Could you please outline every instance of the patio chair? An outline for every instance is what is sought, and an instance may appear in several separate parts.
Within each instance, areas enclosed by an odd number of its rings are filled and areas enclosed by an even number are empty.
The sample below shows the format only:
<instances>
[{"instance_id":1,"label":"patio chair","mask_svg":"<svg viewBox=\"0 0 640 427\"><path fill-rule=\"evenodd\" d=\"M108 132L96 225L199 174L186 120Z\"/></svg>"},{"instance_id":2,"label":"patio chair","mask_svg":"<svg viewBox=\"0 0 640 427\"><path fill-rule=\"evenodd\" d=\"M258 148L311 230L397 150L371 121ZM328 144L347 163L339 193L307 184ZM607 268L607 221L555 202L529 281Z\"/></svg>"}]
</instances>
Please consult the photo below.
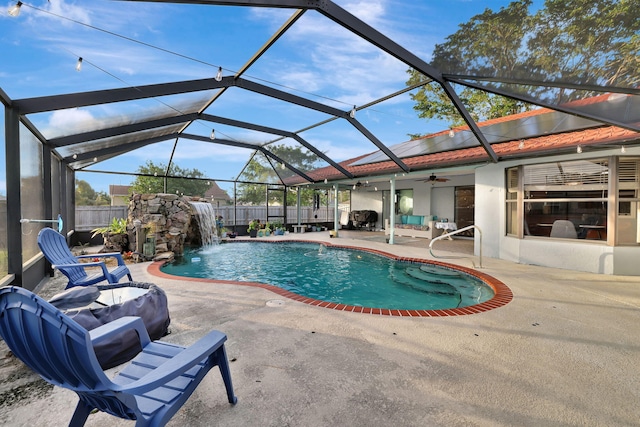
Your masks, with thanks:
<instances>
[{"instance_id":1,"label":"patio chair","mask_svg":"<svg viewBox=\"0 0 640 427\"><path fill-rule=\"evenodd\" d=\"M86 286L98 283L106 280L109 283L118 283L122 277L127 276L129 281L133 281L131 274L128 268L125 264L121 254L116 252L112 253L97 254L74 256L67 246L66 240L63 235L50 228L44 228L39 232L37 240L39 246L46 259L57 269L69 279L66 289L70 288L74 286ZM115 258L118 265L110 270L106 265L104 261L96 261L84 263L78 261L83 258ZM98 267L101 269L96 272L88 271L92 274L88 274L87 269L92 267Z\"/></svg>"},{"instance_id":2,"label":"patio chair","mask_svg":"<svg viewBox=\"0 0 640 427\"><path fill-rule=\"evenodd\" d=\"M569 238L576 239L578 238L577 233L575 226L571 221L565 220L557 220L553 222L550 234L550 237L563 238Z\"/></svg>"},{"instance_id":3,"label":"patio chair","mask_svg":"<svg viewBox=\"0 0 640 427\"><path fill-rule=\"evenodd\" d=\"M233 390L228 362L224 346L227 336L220 331L212 331L188 348L160 341L151 341L140 317L124 317L88 331L40 297L23 288L9 286L0 289L0 334L14 355L51 384L73 390L78 395L79 400L69 426L83 426L90 413L96 409L127 420L136 420L136 426L164 426L187 400L210 369L218 365L225 385L228 401L232 404L238 402ZM142 351L128 364L123 366L113 379L109 379L98 363L93 346L122 332L131 330L138 334Z\"/></svg>"}]
</instances>

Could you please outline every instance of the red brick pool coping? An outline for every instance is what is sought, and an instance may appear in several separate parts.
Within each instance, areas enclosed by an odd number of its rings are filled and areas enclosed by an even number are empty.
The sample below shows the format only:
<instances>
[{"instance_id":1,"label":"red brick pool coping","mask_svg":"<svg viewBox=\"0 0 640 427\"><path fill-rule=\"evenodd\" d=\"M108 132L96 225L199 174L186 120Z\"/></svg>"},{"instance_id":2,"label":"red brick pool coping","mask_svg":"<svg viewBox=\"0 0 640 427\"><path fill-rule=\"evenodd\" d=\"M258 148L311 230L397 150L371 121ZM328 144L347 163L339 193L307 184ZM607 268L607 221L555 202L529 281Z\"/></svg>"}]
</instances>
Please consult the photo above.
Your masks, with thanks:
<instances>
[{"instance_id":1,"label":"red brick pool coping","mask_svg":"<svg viewBox=\"0 0 640 427\"><path fill-rule=\"evenodd\" d=\"M465 267L437 261L415 258L401 257L378 250L346 245L340 245L324 242L297 240L287 240L285 241L267 242L273 244L298 242L320 244L340 248L377 254L394 260L414 263L435 265L462 272L477 278L493 289L494 297L482 303L471 306L450 309L428 310L407 310L376 308L348 305L318 300L296 294L273 285L256 282L246 282L177 276L162 272L161 268L167 261L152 262L147 271L152 275L168 279L251 286L265 289L283 297L307 304L342 311L379 315L406 317L439 317L460 316L485 312L508 304L513 298L512 291L502 282L487 274Z\"/></svg>"}]
</instances>

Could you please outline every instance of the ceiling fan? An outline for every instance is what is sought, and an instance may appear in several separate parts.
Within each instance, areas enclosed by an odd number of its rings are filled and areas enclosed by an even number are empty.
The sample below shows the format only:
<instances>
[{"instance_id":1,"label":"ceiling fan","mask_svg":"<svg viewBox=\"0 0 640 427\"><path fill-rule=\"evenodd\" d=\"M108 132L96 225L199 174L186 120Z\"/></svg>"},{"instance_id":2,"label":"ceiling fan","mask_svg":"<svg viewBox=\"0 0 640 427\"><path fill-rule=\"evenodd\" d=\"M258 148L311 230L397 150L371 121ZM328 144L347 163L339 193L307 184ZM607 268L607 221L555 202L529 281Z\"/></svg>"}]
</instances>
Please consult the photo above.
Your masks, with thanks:
<instances>
[{"instance_id":1,"label":"ceiling fan","mask_svg":"<svg viewBox=\"0 0 640 427\"><path fill-rule=\"evenodd\" d=\"M357 183L352 186L352 190L358 190L361 188L365 188L370 186L371 185L368 180L363 183L359 181L357 181ZM377 186L376 189L377 191Z\"/></svg>"},{"instance_id":2,"label":"ceiling fan","mask_svg":"<svg viewBox=\"0 0 640 427\"><path fill-rule=\"evenodd\" d=\"M427 182L433 182L431 183L440 182L446 182L450 180L447 178L441 178L432 173L428 178L427 178L420 181Z\"/></svg>"}]
</instances>

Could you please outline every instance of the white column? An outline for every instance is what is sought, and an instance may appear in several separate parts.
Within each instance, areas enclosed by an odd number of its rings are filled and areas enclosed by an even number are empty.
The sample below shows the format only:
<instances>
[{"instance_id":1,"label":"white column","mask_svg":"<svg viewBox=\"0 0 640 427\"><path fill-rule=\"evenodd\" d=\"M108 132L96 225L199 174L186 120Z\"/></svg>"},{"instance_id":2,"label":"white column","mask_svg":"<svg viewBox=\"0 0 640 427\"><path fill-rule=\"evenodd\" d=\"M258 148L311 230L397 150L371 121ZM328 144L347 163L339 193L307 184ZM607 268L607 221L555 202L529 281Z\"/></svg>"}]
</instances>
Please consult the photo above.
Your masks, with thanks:
<instances>
[{"instance_id":1,"label":"white column","mask_svg":"<svg viewBox=\"0 0 640 427\"><path fill-rule=\"evenodd\" d=\"M300 226L301 224L301 197L300 186L298 186L297 188L296 186L297 192L297 220L298 218L297 225Z\"/></svg>"},{"instance_id":2,"label":"white column","mask_svg":"<svg viewBox=\"0 0 640 427\"><path fill-rule=\"evenodd\" d=\"M335 236L333 237L338 237L339 223L340 218L339 217L339 212L338 208L339 204L338 195L338 185L334 184L333 188L334 194L334 226Z\"/></svg>"},{"instance_id":3,"label":"white column","mask_svg":"<svg viewBox=\"0 0 640 427\"><path fill-rule=\"evenodd\" d=\"M390 207L389 211L391 216L389 223L390 224L389 237L389 244L394 244L395 224L396 214L395 216L396 194L395 186L396 182L395 177L390 180L390 195L389 199Z\"/></svg>"}]
</instances>

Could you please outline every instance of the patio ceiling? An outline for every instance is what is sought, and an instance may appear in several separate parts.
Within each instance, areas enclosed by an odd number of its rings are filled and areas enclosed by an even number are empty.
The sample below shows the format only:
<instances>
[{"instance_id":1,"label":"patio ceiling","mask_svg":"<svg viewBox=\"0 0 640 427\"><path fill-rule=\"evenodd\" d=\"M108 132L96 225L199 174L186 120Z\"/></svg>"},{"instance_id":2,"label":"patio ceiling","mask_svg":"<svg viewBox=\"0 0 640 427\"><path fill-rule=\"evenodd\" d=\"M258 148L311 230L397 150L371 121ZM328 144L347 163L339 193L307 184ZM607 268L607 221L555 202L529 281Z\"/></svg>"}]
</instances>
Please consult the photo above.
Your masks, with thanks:
<instances>
[{"instance_id":1,"label":"patio ceiling","mask_svg":"<svg viewBox=\"0 0 640 427\"><path fill-rule=\"evenodd\" d=\"M51 147L58 156L73 169L90 171L97 164L152 145L170 141L165 162L171 165L178 150L199 150L211 144L252 152L247 163L262 155L275 168L280 166L278 173L281 181L296 175L304 182L314 182L308 171L300 169L293 160L271 149L274 145L283 144L298 148L316 159L314 167L334 167L345 180L358 178L339 162L346 160L314 143L323 132L333 137L332 145L339 148L342 142L336 135L354 132L370 147L354 165L392 161L399 172L412 172L405 159L417 156L481 146L487 161L496 162L502 160L491 145L496 143L606 125L611 125L640 132L640 88L627 82L638 81L637 77L618 80L625 83L603 85L529 73L525 70L507 75L496 69L490 74L474 74L465 69L438 69L345 9L328 0L225 0L221 1L149 0L145 3L177 3L192 8L195 15L204 6L220 8L218 19L224 19L224 10L241 7L291 9L291 15L256 51L247 51L245 63L230 74L225 67L223 75L205 78L10 100L6 93L1 94L5 103L19 112L22 123L37 132L43 143ZM398 61L402 68L417 70L425 76L425 81L411 87L398 87L393 91L350 108L335 100L340 97L340 84L319 94L292 89L285 80L280 85L260 76L257 66L270 50L280 48L279 41L295 28L304 15L311 12L319 15L351 33L354 41L354 76L364 71L356 69L357 43L365 42L379 50L384 59ZM440 86L466 124L464 131L417 141L399 141L383 142L373 121L367 121L367 111L414 91L424 84ZM457 93L462 87L471 87L520 100L535 106L552 108L558 113L482 127L475 122ZM52 113L60 110L81 109L95 112L110 106L109 111L124 111L128 113L88 121L63 130L43 130L36 123L50 122ZM260 105L267 101L281 108L281 115L296 118L297 125L285 127L279 120L265 121ZM242 117L224 114L235 97L246 106ZM606 103L593 104L587 100L599 94L613 94ZM207 170L207 180L229 181L228 177L215 176ZM573 97L570 102L557 94L571 90ZM534 96L525 90L531 87L541 88ZM243 167L233 179L243 182ZM121 8L127 8L127 4L143 0L124 0ZM230 138L228 129L243 130ZM109 172L132 173L113 169L115 163L111 163Z\"/></svg>"}]
</instances>

